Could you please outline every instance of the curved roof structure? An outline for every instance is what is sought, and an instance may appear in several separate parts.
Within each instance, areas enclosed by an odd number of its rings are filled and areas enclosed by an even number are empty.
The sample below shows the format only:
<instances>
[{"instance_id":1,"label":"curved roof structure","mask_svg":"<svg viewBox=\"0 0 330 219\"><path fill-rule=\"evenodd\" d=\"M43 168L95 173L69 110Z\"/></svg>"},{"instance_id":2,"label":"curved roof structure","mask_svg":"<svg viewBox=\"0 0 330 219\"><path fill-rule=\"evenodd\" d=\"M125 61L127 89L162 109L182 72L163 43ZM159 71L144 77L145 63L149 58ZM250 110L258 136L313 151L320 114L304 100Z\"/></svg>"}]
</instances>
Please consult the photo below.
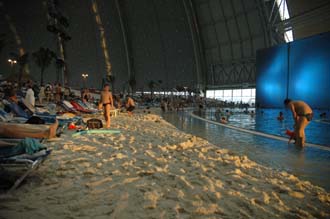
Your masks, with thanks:
<instances>
[{"instance_id":1,"label":"curved roof structure","mask_svg":"<svg viewBox=\"0 0 330 219\"><path fill-rule=\"evenodd\" d=\"M53 22L49 13L49 3L57 3L58 11L68 19L69 25L66 32L73 39L66 42L63 48L68 69L67 74L68 82L73 86L79 87L82 83L82 73L88 73L87 84L92 87L100 87L102 81L107 75L111 75L117 90L127 89L129 84L133 85L139 90L148 90L150 81L157 83L156 90L170 90L178 86L185 86L193 88L212 88L230 86L253 86L255 82L255 56L256 50L280 43L285 42L283 33L288 30L293 30L293 36L297 39L329 30L329 1L323 0L312 1L282 0L188 0L90 0L86 1L70 0L63 1L59 0L37 1L1 0L0 11L0 23L1 29L6 35L6 44L0 55L1 74L7 75L18 70L18 66L11 68L7 61L11 52L21 53L23 51L31 53L41 46L50 48L60 55L57 36L46 30L47 25ZM278 11L280 1L286 2L291 18L282 21ZM55 65L51 65L46 70L46 81L54 81L58 79ZM40 70L30 58L29 69L34 78L39 78ZM321 20L321 25L314 25Z\"/></svg>"},{"instance_id":2,"label":"curved roof structure","mask_svg":"<svg viewBox=\"0 0 330 219\"><path fill-rule=\"evenodd\" d=\"M251 1L237 0L232 1L216 0L196 0L195 5L199 23L200 30L202 35L207 71L206 83L210 86L232 85L240 83L254 83L255 77L255 53L257 49L264 48L270 45L270 41L267 29L266 21L266 17L262 1L256 0Z\"/></svg>"}]
</instances>

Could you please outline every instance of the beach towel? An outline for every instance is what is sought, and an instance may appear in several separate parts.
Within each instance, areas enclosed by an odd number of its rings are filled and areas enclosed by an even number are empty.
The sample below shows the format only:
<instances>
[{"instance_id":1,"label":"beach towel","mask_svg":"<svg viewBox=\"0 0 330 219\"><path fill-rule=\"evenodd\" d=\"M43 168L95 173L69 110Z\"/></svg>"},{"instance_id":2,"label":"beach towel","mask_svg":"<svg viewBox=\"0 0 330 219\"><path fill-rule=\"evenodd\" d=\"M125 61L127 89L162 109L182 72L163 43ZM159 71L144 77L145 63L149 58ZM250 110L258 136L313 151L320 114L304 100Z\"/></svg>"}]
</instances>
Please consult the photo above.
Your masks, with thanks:
<instances>
[{"instance_id":1,"label":"beach towel","mask_svg":"<svg viewBox=\"0 0 330 219\"><path fill-rule=\"evenodd\" d=\"M0 157L9 157L21 154L27 154L31 155L43 149L45 149L45 146L41 144L38 140L31 138L25 138L16 145L15 146L1 147L0 152Z\"/></svg>"}]
</instances>

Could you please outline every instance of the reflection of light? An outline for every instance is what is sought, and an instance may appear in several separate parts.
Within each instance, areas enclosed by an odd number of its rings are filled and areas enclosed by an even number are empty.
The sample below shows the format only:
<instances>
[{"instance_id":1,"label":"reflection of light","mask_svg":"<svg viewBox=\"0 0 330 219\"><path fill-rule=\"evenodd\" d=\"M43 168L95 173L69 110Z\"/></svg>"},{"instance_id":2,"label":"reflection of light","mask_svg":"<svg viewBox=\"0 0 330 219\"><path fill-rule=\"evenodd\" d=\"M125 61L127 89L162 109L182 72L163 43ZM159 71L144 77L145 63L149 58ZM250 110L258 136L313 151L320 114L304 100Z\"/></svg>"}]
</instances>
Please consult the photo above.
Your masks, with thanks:
<instances>
[{"instance_id":1,"label":"reflection of light","mask_svg":"<svg viewBox=\"0 0 330 219\"><path fill-rule=\"evenodd\" d=\"M105 34L104 27L102 23L100 15L98 11L98 7L96 1L97 0L92 0L92 10L95 15L95 20L97 25L99 29L101 41L100 42L101 46L103 50L103 54L104 56L106 69L107 75L111 75L111 66L109 54L107 47L106 39Z\"/></svg>"},{"instance_id":2,"label":"reflection of light","mask_svg":"<svg viewBox=\"0 0 330 219\"><path fill-rule=\"evenodd\" d=\"M325 97L319 94L323 92L326 93L328 92L326 84L328 83L324 82L329 78L326 73L326 60L323 61L315 59L310 59L304 61L300 68L294 73L295 77L292 81L292 88L295 95L302 99L317 103L318 102L320 103L325 101L321 99Z\"/></svg>"},{"instance_id":3,"label":"reflection of light","mask_svg":"<svg viewBox=\"0 0 330 219\"><path fill-rule=\"evenodd\" d=\"M273 56L275 57L271 59L271 63L268 64L268 68L264 71L267 71L267 74L272 75L276 77L278 77L281 71L285 71L287 69L284 69L284 64L287 60L287 53L283 51L285 49L286 51L287 47L287 46L282 47L281 45L279 48L274 48L276 55Z\"/></svg>"}]
</instances>

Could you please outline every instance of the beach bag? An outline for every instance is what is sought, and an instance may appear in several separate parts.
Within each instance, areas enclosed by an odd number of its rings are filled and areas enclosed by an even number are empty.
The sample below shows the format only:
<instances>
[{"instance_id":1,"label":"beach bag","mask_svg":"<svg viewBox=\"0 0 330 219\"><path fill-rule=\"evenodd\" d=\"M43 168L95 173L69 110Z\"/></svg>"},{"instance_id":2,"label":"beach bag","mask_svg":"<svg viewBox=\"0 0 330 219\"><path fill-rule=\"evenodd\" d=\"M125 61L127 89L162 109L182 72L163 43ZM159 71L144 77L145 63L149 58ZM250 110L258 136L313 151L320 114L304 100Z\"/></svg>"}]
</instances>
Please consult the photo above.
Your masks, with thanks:
<instances>
[{"instance_id":1,"label":"beach bag","mask_svg":"<svg viewBox=\"0 0 330 219\"><path fill-rule=\"evenodd\" d=\"M87 125L88 129L98 129L103 128L103 125L101 120L99 119L90 119L88 120L87 121Z\"/></svg>"}]
</instances>

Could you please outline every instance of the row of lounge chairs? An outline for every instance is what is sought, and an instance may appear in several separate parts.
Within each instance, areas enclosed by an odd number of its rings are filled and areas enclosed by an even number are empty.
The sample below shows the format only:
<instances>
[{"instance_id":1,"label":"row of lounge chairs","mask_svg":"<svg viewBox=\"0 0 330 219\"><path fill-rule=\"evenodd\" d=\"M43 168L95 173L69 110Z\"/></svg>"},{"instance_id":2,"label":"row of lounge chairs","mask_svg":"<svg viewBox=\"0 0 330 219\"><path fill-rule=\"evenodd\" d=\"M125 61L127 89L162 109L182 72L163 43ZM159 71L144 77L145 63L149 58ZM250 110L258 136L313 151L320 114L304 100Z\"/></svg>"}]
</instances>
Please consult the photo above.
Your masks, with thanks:
<instances>
[{"instance_id":1,"label":"row of lounge chairs","mask_svg":"<svg viewBox=\"0 0 330 219\"><path fill-rule=\"evenodd\" d=\"M8 187L6 192L9 193L16 189L28 175L40 166L47 157L51 154L51 150L48 149L41 143L44 139L56 137L57 134L65 129L68 123L77 123L82 122L81 114L94 114L99 112L92 104L84 103L80 100L64 101L56 105L50 104L43 107L33 107L22 99L18 103L11 101L3 100L4 109L0 108L0 190L2 185L6 184L6 179L10 178L10 173L21 173L14 183ZM36 121L38 122L33 124L26 124L31 121ZM38 121L43 121L40 125ZM55 108L59 109L57 113Z\"/></svg>"}]
</instances>

